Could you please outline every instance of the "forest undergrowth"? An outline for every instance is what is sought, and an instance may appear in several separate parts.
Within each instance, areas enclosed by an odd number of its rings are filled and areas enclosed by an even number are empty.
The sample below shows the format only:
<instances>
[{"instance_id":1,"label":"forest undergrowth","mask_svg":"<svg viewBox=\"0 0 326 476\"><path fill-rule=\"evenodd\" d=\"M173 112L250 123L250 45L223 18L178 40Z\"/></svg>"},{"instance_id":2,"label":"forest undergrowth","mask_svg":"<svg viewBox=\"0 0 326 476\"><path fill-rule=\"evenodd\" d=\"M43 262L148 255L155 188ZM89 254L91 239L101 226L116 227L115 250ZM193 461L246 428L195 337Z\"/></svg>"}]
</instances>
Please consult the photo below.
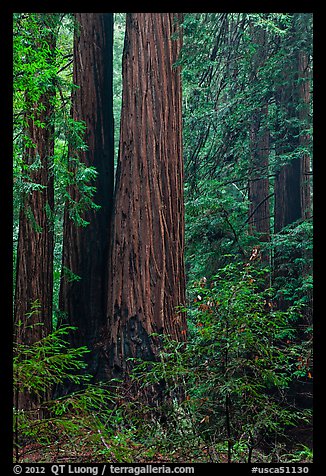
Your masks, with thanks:
<instances>
[{"instance_id":1,"label":"forest undergrowth","mask_svg":"<svg viewBox=\"0 0 326 476\"><path fill-rule=\"evenodd\" d=\"M190 307L181 310L188 315L189 337L187 344L161 336L161 350L156 361L135 361L128 385L115 382L115 389L109 388L107 383L93 384L91 375L85 373L85 356L89 350L85 347L71 348L65 338L73 330L68 327L60 327L48 336L30 346L20 345L15 349L14 370L16 388L38 396L41 407L32 411L21 410L14 415L15 459L20 462L265 462L311 462L311 411L298 406L291 394L298 382L309 384L311 376L308 366L302 364L305 358L295 338L295 323L301 318L302 306L293 306L284 311L277 309L274 290L266 287L266 273L268 269L248 264L228 264L208 283L206 279L193 283L189 293ZM58 398L49 398L56 386L65 385L69 380L81 389Z\"/></svg>"}]
</instances>

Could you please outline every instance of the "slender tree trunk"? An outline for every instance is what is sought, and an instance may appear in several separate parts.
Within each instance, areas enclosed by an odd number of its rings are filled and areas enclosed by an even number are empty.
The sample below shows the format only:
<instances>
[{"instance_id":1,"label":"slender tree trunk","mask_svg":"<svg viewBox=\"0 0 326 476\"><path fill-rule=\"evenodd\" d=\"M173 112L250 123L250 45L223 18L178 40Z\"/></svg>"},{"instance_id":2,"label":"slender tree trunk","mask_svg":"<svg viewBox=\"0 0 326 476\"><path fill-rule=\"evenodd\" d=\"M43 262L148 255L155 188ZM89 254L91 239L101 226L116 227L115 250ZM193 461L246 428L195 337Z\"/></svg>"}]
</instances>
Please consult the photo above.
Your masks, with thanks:
<instances>
[{"instance_id":1,"label":"slender tree trunk","mask_svg":"<svg viewBox=\"0 0 326 476\"><path fill-rule=\"evenodd\" d=\"M62 263L63 267L59 301L61 310L66 314L65 322L79 329L71 334L71 341L74 346L86 345L91 351L87 359L90 373L99 377L100 365L98 358L97 346L100 329L104 325L107 289L106 280L106 268L113 195L114 156L112 86L113 26L113 13L75 13L77 25L74 43L74 58L73 81L78 86L74 91L72 98L72 118L76 121L84 121L86 125L85 140L87 151L75 150L70 146L70 155L87 165L95 167L98 173L95 183L96 191L93 201L102 208L98 210L88 209L83 212L83 219L90 223L85 227L78 226L69 218L69 206L65 209L64 220L63 255ZM72 199L78 202L81 196L76 185L71 185L68 190ZM78 276L78 280L71 279L71 272ZM75 166L71 163L71 170Z\"/></svg>"},{"instance_id":2,"label":"slender tree trunk","mask_svg":"<svg viewBox=\"0 0 326 476\"><path fill-rule=\"evenodd\" d=\"M55 94L54 86L50 87L40 97L36 104L29 91L26 92L26 127L25 134L29 139L24 154L24 163L29 166L27 182L36 184L38 188L26 193L22 202L19 220L19 230L17 256L14 310L15 340L18 344L31 345L49 334L52 329L53 266L53 251L54 247L52 214L54 203L54 196L53 177L51 169L54 152L54 109L53 102ZM40 402L34 395L19 391L15 396L15 406L19 409L31 410L37 408ZM49 62L53 61L56 40L55 36L49 24L49 33L44 39L49 47ZM39 25L43 25L41 15ZM35 48L42 47L36 43Z\"/></svg>"},{"instance_id":3,"label":"slender tree trunk","mask_svg":"<svg viewBox=\"0 0 326 476\"><path fill-rule=\"evenodd\" d=\"M132 363L126 359L135 357L147 360L155 359L159 346L159 338L151 337L151 333L168 334L173 338L181 341L185 339L186 329L185 315L176 307L185 304L184 251L184 224L181 85L179 68L173 68L181 47L181 33L175 22L182 14L164 13L128 13L127 18L123 63L123 98L119 158L116 183L115 212L113 224L111 256L109 268L107 323L104 346L108 377L126 377ZM171 39L171 35L178 31L178 39Z\"/></svg>"}]
</instances>

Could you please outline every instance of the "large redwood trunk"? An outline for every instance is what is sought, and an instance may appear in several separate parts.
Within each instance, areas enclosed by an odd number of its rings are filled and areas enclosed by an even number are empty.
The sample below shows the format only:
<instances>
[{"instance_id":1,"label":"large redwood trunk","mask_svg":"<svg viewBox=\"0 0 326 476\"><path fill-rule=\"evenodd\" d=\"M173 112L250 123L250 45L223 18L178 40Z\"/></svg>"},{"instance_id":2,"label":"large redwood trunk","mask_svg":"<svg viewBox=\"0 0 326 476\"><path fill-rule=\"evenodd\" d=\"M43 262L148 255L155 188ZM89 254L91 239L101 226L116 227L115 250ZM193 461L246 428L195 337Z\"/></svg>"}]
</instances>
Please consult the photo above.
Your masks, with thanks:
<instances>
[{"instance_id":1,"label":"large redwood trunk","mask_svg":"<svg viewBox=\"0 0 326 476\"><path fill-rule=\"evenodd\" d=\"M104 337L104 350L106 357L108 377L126 377L132 363L126 359L134 357L150 360L155 359L159 348L159 338L149 336L153 333L165 333L178 340L184 340L186 332L185 316L177 307L185 304L184 251L184 225L181 83L179 68L173 68L181 47L181 32L175 20L180 19L181 14L165 13L128 13L127 18L123 63L123 98L119 158L116 182L115 211L113 224L111 256L109 267L107 325ZM171 35L178 31L178 39L171 39Z\"/></svg>"},{"instance_id":2,"label":"large redwood trunk","mask_svg":"<svg viewBox=\"0 0 326 476\"><path fill-rule=\"evenodd\" d=\"M88 209L83 212L83 219L90 223L85 227L77 226L69 216L69 206L65 208L64 221L63 256L62 262L63 270L60 291L60 309L66 313L65 322L79 329L71 335L71 343L75 346L85 345L92 351L88 356L89 371L95 376L99 370L97 346L99 332L105 321L105 313L107 289L106 280L106 269L110 222L112 209L114 164L113 115L112 95L113 13L75 13L77 28L75 33L73 82L79 87L74 90L72 101L72 116L75 121L84 121L86 125L85 140L88 150L70 150L70 155L77 158L86 165L95 167L98 173L95 183L96 192L93 198L94 203L101 206L100 210ZM78 202L80 195L76 185L71 185L68 190L72 199ZM71 279L67 269L79 277L78 280ZM75 165L71 163L72 171Z\"/></svg>"},{"instance_id":3,"label":"large redwood trunk","mask_svg":"<svg viewBox=\"0 0 326 476\"><path fill-rule=\"evenodd\" d=\"M52 295L53 273L53 225L51 221L51 213L54 203L53 176L50 170L51 162L54 152L53 127L49 122L52 116L51 94L43 94L39 103L45 107L40 113L36 113L35 121L28 118L28 135L35 147L31 146L25 150L25 163L30 165L39 159L39 166L29 172L28 180L43 187L39 190L35 190L27 194L21 206L19 225L15 298L15 320L17 341L27 345L32 344L49 333L52 327ZM36 120L46 124L44 128L36 125ZM26 314L31 312L33 302L35 311L28 318ZM39 322L43 325L33 326Z\"/></svg>"},{"instance_id":4,"label":"large redwood trunk","mask_svg":"<svg viewBox=\"0 0 326 476\"><path fill-rule=\"evenodd\" d=\"M38 188L27 192L23 198L19 220L19 230L16 269L16 279L14 309L14 335L16 343L28 346L38 341L49 334L52 329L53 268L53 251L54 247L52 214L54 203L54 196L53 175L51 170L54 151L53 101L55 93L54 86L50 86L40 97L37 103L30 96L29 90L26 94L26 127L25 134L29 138L28 145L24 152L24 163L29 166L28 174L25 180L30 183L34 183ZM15 406L21 409L31 410L37 408L40 402L36 396L22 392L15 394ZM54 61L55 37L49 25L49 33L44 39L49 47L49 62ZM43 25L41 16L39 25ZM40 46L36 42L35 49Z\"/></svg>"}]
</instances>

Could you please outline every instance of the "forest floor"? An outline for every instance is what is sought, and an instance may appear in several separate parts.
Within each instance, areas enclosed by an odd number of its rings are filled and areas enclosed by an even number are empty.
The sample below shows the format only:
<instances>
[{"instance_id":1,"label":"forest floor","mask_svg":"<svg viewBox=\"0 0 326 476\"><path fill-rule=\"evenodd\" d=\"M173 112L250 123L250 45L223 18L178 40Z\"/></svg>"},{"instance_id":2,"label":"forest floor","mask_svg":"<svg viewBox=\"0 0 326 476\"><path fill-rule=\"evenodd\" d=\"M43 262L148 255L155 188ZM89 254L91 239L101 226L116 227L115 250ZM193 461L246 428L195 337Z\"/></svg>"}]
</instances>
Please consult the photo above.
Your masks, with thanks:
<instances>
[{"instance_id":1,"label":"forest floor","mask_svg":"<svg viewBox=\"0 0 326 476\"><path fill-rule=\"evenodd\" d=\"M46 445L35 443L28 444L21 448L17 462L17 455L14 455L14 462L35 463L199 463L214 462L208 450L204 445L195 455L191 449L181 448L177 448L168 452L158 449L159 443L154 447L150 447L127 440L120 446L115 442L104 442L102 448L81 441L79 446L76 441L72 442L67 441L61 441L57 443ZM219 455L219 462L223 463L227 463L227 454L223 453Z\"/></svg>"},{"instance_id":2,"label":"forest floor","mask_svg":"<svg viewBox=\"0 0 326 476\"><path fill-rule=\"evenodd\" d=\"M142 444L136 443L131 440L125 440L121 446L115 442L108 441L103 443L103 447L94 445L80 441L69 442L69 439L48 445L32 444L28 444L22 448L17 459L17 455L14 455L14 461L21 463L83 463L87 464L94 463L154 463L158 464L169 463L228 463L228 456L226 452L221 452L217 453L214 449L203 445L195 450L186 446L178 448L168 451L159 448L159 441L157 441L155 447L148 447ZM313 460L302 453L302 457L293 449L286 455L275 455L271 458L265 451L256 449L254 453L252 462L258 463L271 462L282 462L311 463ZM246 462L246 455L244 452L240 459L231 462Z\"/></svg>"}]
</instances>

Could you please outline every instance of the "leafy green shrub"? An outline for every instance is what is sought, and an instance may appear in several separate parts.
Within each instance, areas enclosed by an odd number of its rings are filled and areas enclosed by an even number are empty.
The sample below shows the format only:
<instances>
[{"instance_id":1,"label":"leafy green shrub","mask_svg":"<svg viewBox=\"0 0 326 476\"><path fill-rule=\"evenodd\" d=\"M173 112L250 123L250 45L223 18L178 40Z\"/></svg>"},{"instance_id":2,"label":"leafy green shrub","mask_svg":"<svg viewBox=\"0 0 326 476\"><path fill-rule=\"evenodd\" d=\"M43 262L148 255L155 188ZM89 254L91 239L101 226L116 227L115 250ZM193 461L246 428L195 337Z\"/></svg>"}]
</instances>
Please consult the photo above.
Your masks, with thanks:
<instances>
[{"instance_id":1,"label":"leafy green shrub","mask_svg":"<svg viewBox=\"0 0 326 476\"><path fill-rule=\"evenodd\" d=\"M188 310L190 338L188 344L174 342L165 337L165 345L160 355L160 361L153 363L142 363L135 369L135 376L145 387L164 380L166 384L166 406L170 408L170 421L175 429L170 436L171 447L187 435L187 443L192 439L197 447L208 448L214 461L242 462L262 458L261 451L264 446L285 434L288 428L307 422L309 418L309 412L300 410L288 402L286 396L289 384L300 377L297 372L301 349L292 343L298 314L296 308L290 308L285 312L277 309L274 300L275 292L271 289L265 289L266 270L247 265L230 264L218 272L209 284L204 278L200 283L195 283L192 292L192 304ZM178 395L183 396L178 404ZM308 369L300 369L306 373Z\"/></svg>"},{"instance_id":2,"label":"leafy green shrub","mask_svg":"<svg viewBox=\"0 0 326 476\"><path fill-rule=\"evenodd\" d=\"M275 257L275 264L277 272L274 281L274 286L278 291L278 295L282 297L285 301L295 302L303 307L309 307L312 296L313 282L312 278L313 256L313 224L311 220L299 221L287 226L280 232L273 237L273 245Z\"/></svg>"},{"instance_id":3,"label":"leafy green shrub","mask_svg":"<svg viewBox=\"0 0 326 476\"><path fill-rule=\"evenodd\" d=\"M26 462L31 461L45 462L79 459L102 461L109 459L115 462L132 461L132 451L138 446L130 441L130 431L124 431L118 394L114 393L104 385L90 383L91 376L80 371L86 367L83 357L88 351L86 347L70 348L66 336L76 328L67 326L59 329L31 345L16 344L14 360L14 389L16 397L14 407L14 448L16 461ZM67 383L69 381L78 384L82 390L57 398L51 398L54 386ZM39 407L28 410L18 409L18 394L24 394L39 403Z\"/></svg>"},{"instance_id":4,"label":"leafy green shrub","mask_svg":"<svg viewBox=\"0 0 326 476\"><path fill-rule=\"evenodd\" d=\"M88 351L86 347L75 348L69 348L67 343L64 337L77 328L66 326L53 332L47 336L31 345L26 345L19 343L15 343L13 364L14 376L14 388L23 391L31 392L39 395L43 395L46 389L50 389L55 384L62 383L66 378L76 383L80 383L82 378L88 379L86 377L82 377L77 373L72 372L86 368L82 358Z\"/></svg>"}]
</instances>

